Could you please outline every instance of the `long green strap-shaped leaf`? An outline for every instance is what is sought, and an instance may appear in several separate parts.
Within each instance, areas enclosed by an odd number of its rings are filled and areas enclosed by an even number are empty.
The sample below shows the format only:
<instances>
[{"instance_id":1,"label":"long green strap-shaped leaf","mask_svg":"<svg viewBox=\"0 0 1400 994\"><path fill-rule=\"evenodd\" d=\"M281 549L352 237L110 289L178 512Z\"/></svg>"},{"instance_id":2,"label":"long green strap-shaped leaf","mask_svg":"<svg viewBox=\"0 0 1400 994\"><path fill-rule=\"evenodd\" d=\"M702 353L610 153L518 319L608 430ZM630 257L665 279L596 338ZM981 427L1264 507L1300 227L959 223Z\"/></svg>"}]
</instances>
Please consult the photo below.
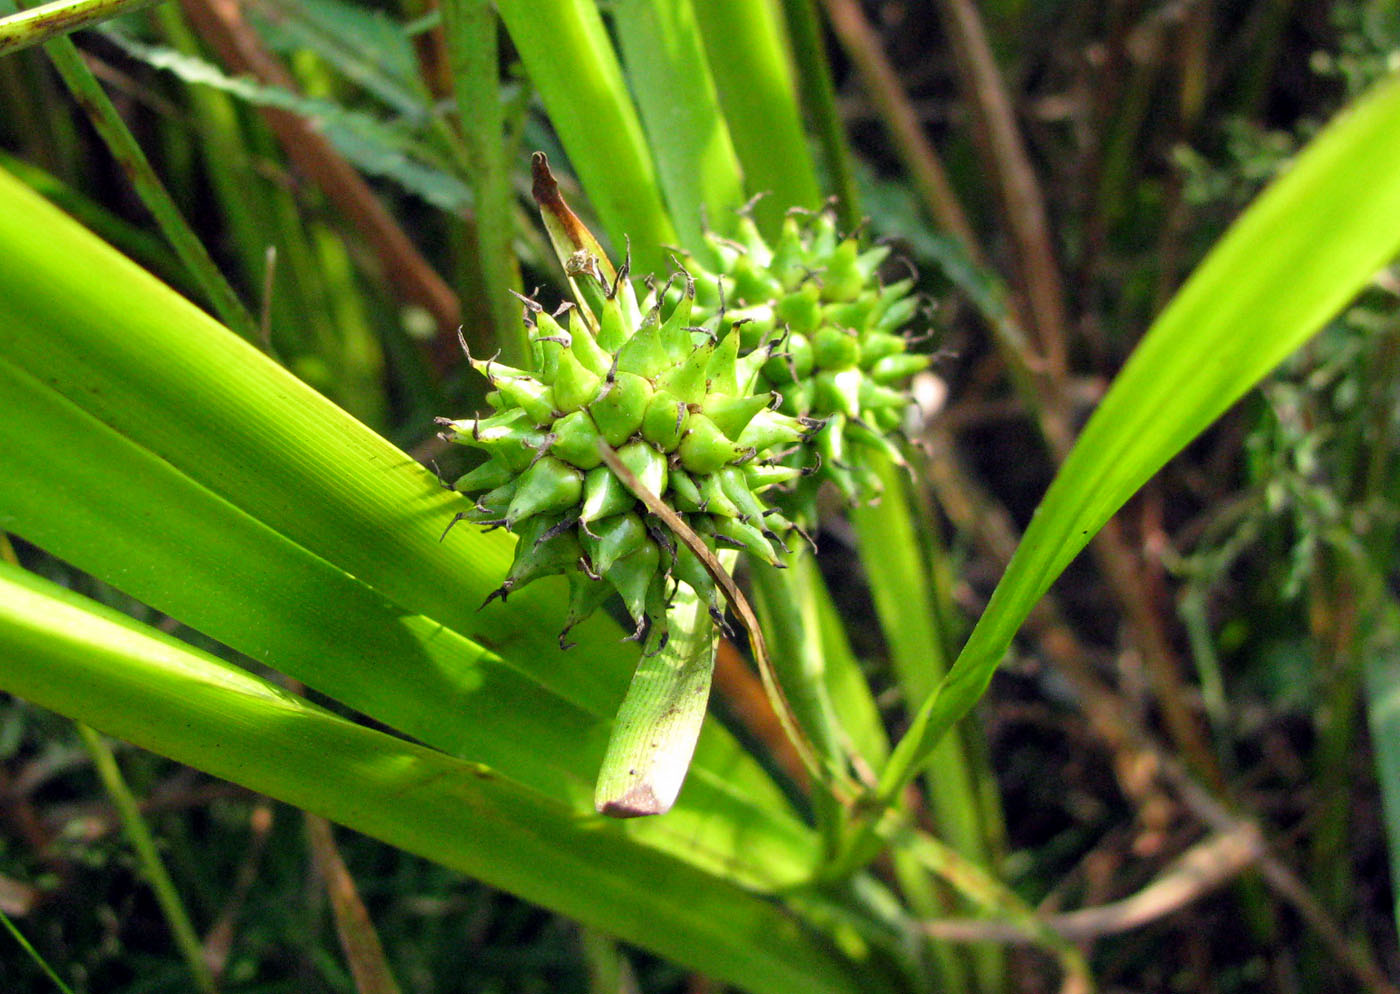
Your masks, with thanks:
<instances>
[{"instance_id":1,"label":"long green strap-shaped leaf","mask_svg":"<svg viewBox=\"0 0 1400 994\"><path fill-rule=\"evenodd\" d=\"M1097 410L1051 486L988 605L948 677L921 708L882 776L882 793L890 798L927 763L942 736L980 697L1015 634L1036 601L1101 526L1151 475L1333 316L1400 248L1400 76L1392 76L1333 122L1233 226L1156 321Z\"/></svg>"},{"instance_id":2,"label":"long green strap-shaped leaf","mask_svg":"<svg viewBox=\"0 0 1400 994\"><path fill-rule=\"evenodd\" d=\"M0 682L16 694L120 737L299 806L549 907L754 992L855 994L879 985L876 977L862 976L777 906L635 843L624 826L601 821L580 832L577 811L513 784L485 765L457 760L330 715L280 688L10 565L0 563Z\"/></svg>"},{"instance_id":3,"label":"long green strap-shaped leaf","mask_svg":"<svg viewBox=\"0 0 1400 994\"><path fill-rule=\"evenodd\" d=\"M613 15L633 92L645 123L652 154L682 246L713 266L715 262L702 237L702 219L721 234L731 234L736 209L746 200L740 166L718 99L690 0L624 0L615 6Z\"/></svg>"},{"instance_id":4,"label":"long green strap-shaped leaf","mask_svg":"<svg viewBox=\"0 0 1400 994\"><path fill-rule=\"evenodd\" d=\"M443 750L490 759L506 774L590 811L592 776L636 655L615 642L620 630L602 619L580 630L580 647L562 654L555 643L559 593L545 582L478 612L482 601L507 568L510 541L460 528L439 542L443 527L465 503L405 456L87 233L4 173L0 178L0 379L4 464L0 479L0 525L213 636ZM713 723L702 736L689 788L669 818L634 830L645 844L684 853L759 888L794 883L808 875L817 857L814 839L753 760Z\"/></svg>"},{"instance_id":5,"label":"long green strap-shaped leaf","mask_svg":"<svg viewBox=\"0 0 1400 994\"><path fill-rule=\"evenodd\" d=\"M633 247L634 273L665 272L664 246L677 244L677 236L667 213L642 128L607 33L593 0L500 0L496 5L534 86L538 90L573 167L613 243L614 254L620 256L627 240Z\"/></svg>"},{"instance_id":6,"label":"long green strap-shaped leaf","mask_svg":"<svg viewBox=\"0 0 1400 994\"><path fill-rule=\"evenodd\" d=\"M792 207L815 209L822 199L801 118L796 83L787 50L784 26L775 5L765 0L700 0L694 5L721 103L744 173L749 195L767 194L755 207L754 216L767 238L775 238L785 212Z\"/></svg>"}]
</instances>

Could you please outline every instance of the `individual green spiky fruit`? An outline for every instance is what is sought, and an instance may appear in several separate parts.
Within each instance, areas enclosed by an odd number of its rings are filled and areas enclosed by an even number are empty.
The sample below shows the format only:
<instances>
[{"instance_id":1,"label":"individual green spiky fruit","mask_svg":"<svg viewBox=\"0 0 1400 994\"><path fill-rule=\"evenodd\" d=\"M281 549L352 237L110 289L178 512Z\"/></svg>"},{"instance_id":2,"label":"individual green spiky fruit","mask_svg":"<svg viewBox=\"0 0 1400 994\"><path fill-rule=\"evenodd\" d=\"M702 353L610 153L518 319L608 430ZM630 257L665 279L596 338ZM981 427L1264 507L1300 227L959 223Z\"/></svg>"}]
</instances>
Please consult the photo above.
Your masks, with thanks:
<instances>
[{"instance_id":1,"label":"individual green spiky fruit","mask_svg":"<svg viewBox=\"0 0 1400 994\"><path fill-rule=\"evenodd\" d=\"M718 616L717 590L699 562L639 500L602 457L606 445L641 486L669 504L711 548L740 548L779 566L790 521L764 504L758 492L796 477L800 470L780 465L775 457L806 442L822 423L776 410L781 395L770 391L760 371L774 342L742 348L743 326L714 315L703 327L692 318L694 282L680 273L681 294L667 302L666 288L651 287L639 303L636 288L623 277L603 295L596 335L574 309L566 324L527 300L525 316L534 352L531 371L471 358L472 365L490 381L493 412L484 418L439 421L450 428L444 437L484 451L488 459L458 481L457 488L477 501L466 519L515 532L519 539L509 576L493 596L504 596L542 575L568 574L571 600L564 634L596 609L610 591L618 593L641 638L649 624L662 624L679 582L692 587Z\"/></svg>"},{"instance_id":2,"label":"individual green spiky fruit","mask_svg":"<svg viewBox=\"0 0 1400 994\"><path fill-rule=\"evenodd\" d=\"M737 239L708 238L719 264L718 272L696 272L696 300L688 313L692 322L700 325L722 313L727 321L741 321L741 354L763 362L749 392L775 391L781 396L780 413L827 423L816 442L822 461L818 471L795 481L784 505L810 524L813 517L815 490L822 480L830 480L852 501L867 500L879 494L878 478L863 463L861 449L880 450L903 463L898 447L887 436L901 427L910 400L903 388L909 377L927 367L931 357L909 350L910 339L899 333L919 309L910 279L882 286L876 274L890 252L885 246L862 250L856 238L839 236L832 213L790 212L776 244L767 243L747 216L740 216ZM741 444L771 435L751 428ZM811 465L805 453L792 466Z\"/></svg>"}]
</instances>

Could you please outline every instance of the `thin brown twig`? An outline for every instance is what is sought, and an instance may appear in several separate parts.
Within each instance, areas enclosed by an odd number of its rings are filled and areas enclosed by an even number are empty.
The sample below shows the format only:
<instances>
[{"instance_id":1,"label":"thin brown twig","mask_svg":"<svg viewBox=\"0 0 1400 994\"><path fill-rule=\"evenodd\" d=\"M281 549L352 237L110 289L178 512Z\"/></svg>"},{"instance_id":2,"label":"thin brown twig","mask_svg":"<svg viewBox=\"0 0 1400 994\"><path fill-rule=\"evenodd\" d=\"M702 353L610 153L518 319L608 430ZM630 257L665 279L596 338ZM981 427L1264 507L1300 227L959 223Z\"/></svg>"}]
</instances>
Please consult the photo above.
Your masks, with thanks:
<instances>
[{"instance_id":1,"label":"thin brown twig","mask_svg":"<svg viewBox=\"0 0 1400 994\"><path fill-rule=\"evenodd\" d=\"M969 0L938 0L977 123L984 138L984 157L994 177L1018 256L1018 268L1025 282L1030 314L1038 334L1041 356L1050 375L1063 375L1067 367L1065 338L1066 330L1063 282L1055 258L1044 197L1022 140L1009 97L1004 86L979 15Z\"/></svg>"},{"instance_id":2,"label":"thin brown twig","mask_svg":"<svg viewBox=\"0 0 1400 994\"><path fill-rule=\"evenodd\" d=\"M884 121L914 183L936 220L955 236L968 256L981 267L989 264L939 157L925 137L919 117L905 95L897 74L883 50L879 39L855 0L823 0L829 21L847 54L855 64L880 117Z\"/></svg>"},{"instance_id":3,"label":"thin brown twig","mask_svg":"<svg viewBox=\"0 0 1400 994\"><path fill-rule=\"evenodd\" d=\"M379 937L354 881L336 846L330 822L320 816L304 812L305 825L316 871L323 883L330 902L336 929L353 977L356 991L362 994L399 994L400 990L391 972Z\"/></svg>"},{"instance_id":4,"label":"thin brown twig","mask_svg":"<svg viewBox=\"0 0 1400 994\"><path fill-rule=\"evenodd\" d=\"M739 651L728 639L721 638L718 645L713 682L714 692L723 699L734 716L747 732L764 745L768 754L787 776L804 789L810 784L810 778L799 753L785 733L782 724L758 677L746 663Z\"/></svg>"},{"instance_id":5,"label":"thin brown twig","mask_svg":"<svg viewBox=\"0 0 1400 994\"><path fill-rule=\"evenodd\" d=\"M1070 942L1086 942L1146 925L1179 911L1232 880L1235 876L1259 862L1265 851L1262 839L1253 823L1239 822L1230 830L1213 834L1192 847L1145 888L1126 898L1103 905L1060 914L1039 917L1037 921ZM924 923L924 929L932 938L963 942L1029 943L1039 941L1024 928L1011 923L966 919L946 919Z\"/></svg>"},{"instance_id":6,"label":"thin brown twig","mask_svg":"<svg viewBox=\"0 0 1400 994\"><path fill-rule=\"evenodd\" d=\"M243 857L235 873L233 887L213 925L207 931L202 944L206 963L217 981L223 979L234 939L236 927L252 888L256 882L262 855L269 839L275 818L275 810L270 798L258 797L250 812L249 819L250 838Z\"/></svg>"}]
</instances>

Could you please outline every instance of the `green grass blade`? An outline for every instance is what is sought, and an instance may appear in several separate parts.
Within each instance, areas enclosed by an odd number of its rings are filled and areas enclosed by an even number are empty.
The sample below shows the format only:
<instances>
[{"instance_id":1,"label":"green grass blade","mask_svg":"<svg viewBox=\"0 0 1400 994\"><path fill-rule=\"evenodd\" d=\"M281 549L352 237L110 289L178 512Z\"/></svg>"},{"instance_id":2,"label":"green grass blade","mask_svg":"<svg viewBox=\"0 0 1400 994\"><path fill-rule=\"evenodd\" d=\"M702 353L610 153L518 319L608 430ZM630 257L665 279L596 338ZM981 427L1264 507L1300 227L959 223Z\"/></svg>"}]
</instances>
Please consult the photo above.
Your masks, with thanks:
<instances>
[{"instance_id":1,"label":"green grass blade","mask_svg":"<svg viewBox=\"0 0 1400 994\"><path fill-rule=\"evenodd\" d=\"M948 670L944 633L937 628L939 617L931 585L931 571L914 528L916 515L909 501L904 471L882 456L879 469L885 490L879 503L852 508L851 516L857 535L861 561L869 581L881 630L888 644L896 680L910 705L928 699ZM936 773L929 778L927 799L941 837L966 857L983 866L991 865L991 856L982 830L974 778L976 774L961 740L951 736L939 741L931 756L937 763Z\"/></svg>"},{"instance_id":2,"label":"green grass blade","mask_svg":"<svg viewBox=\"0 0 1400 994\"><path fill-rule=\"evenodd\" d=\"M784 29L774 4L749 0L702 0L694 5L722 106L742 166L749 195L768 194L756 205L754 216L765 236L775 237L787 208L796 207L815 209L822 199L800 114L796 83L789 59Z\"/></svg>"},{"instance_id":3,"label":"green grass blade","mask_svg":"<svg viewBox=\"0 0 1400 994\"><path fill-rule=\"evenodd\" d=\"M1378 612L1381 622L1371 650L1366 657L1364 673L1366 706L1371 742L1375 753L1376 769L1383 805L1385 829L1388 841L1391 880L1400 880L1400 605L1388 600ZM1395 921L1400 927L1400 888L1392 888Z\"/></svg>"},{"instance_id":4,"label":"green grass blade","mask_svg":"<svg viewBox=\"0 0 1400 994\"><path fill-rule=\"evenodd\" d=\"M890 796L927 762L946 730L977 701L1030 608L1106 520L1159 468L1339 310L1400 248L1400 80L1394 75L1335 120L1235 224L1156 321L1097 410L1051 486L986 609L946 680L922 706L882 777L882 789Z\"/></svg>"},{"instance_id":5,"label":"green grass blade","mask_svg":"<svg viewBox=\"0 0 1400 994\"><path fill-rule=\"evenodd\" d=\"M820 580L815 561L806 549L800 549L788 559L787 569L780 569L763 564L754 564L750 575L757 612L767 641L774 670L796 721L806 733L824 769L847 769L847 736L839 722L836 706L831 697L819 603L811 587ZM829 792L818 789L823 785L813 784L812 793L820 825L829 832L836 831L836 810Z\"/></svg>"},{"instance_id":6,"label":"green grass blade","mask_svg":"<svg viewBox=\"0 0 1400 994\"><path fill-rule=\"evenodd\" d=\"M835 709L839 726L850 739L850 745L856 755L873 770L880 770L888 758L890 747L889 738L870 684L851 646L844 622L838 611L832 596L813 560L803 566L808 572L804 588L819 624L825 661L826 692Z\"/></svg>"},{"instance_id":7,"label":"green grass blade","mask_svg":"<svg viewBox=\"0 0 1400 994\"><path fill-rule=\"evenodd\" d=\"M509 561L510 540L460 527L440 543L442 528L464 502L403 454L103 245L7 176L0 174L0 366L6 472L0 475L0 524L235 648L298 675L341 700L442 749L490 758L505 772L590 812L593 774L637 653L617 645L618 627L600 619L579 632L580 647L562 654L555 643L558 591L544 582L478 613ZM754 761L712 722L702 736L688 789L669 818L635 831L647 844L685 852L761 887L803 879L817 857L814 840Z\"/></svg>"},{"instance_id":8,"label":"green grass blade","mask_svg":"<svg viewBox=\"0 0 1400 994\"><path fill-rule=\"evenodd\" d=\"M291 803L540 903L749 990L784 994L792 990L853 993L870 988L820 940L773 904L636 844L626 826L600 822L581 833L576 811L504 780L488 766L457 760L335 717L270 684L108 609L6 564L0 564L0 681L31 702L81 719L109 733Z\"/></svg>"},{"instance_id":9,"label":"green grass blade","mask_svg":"<svg viewBox=\"0 0 1400 994\"><path fill-rule=\"evenodd\" d=\"M634 273L664 273L668 266L662 246L677 244L678 237L668 215L640 121L627 91L618 61L593 0L500 0L496 6L560 137L571 164L612 241L612 256L620 259L628 239L633 247Z\"/></svg>"},{"instance_id":10,"label":"green grass blade","mask_svg":"<svg viewBox=\"0 0 1400 994\"><path fill-rule=\"evenodd\" d=\"M62 994L73 994L72 990L63 981L7 915L0 908L0 923L4 928Z\"/></svg>"},{"instance_id":11,"label":"green grass blade","mask_svg":"<svg viewBox=\"0 0 1400 994\"><path fill-rule=\"evenodd\" d=\"M520 275L514 252L514 227L515 215L510 166L506 159L504 116L500 96L496 13L486 0L446 0L440 5L448 45L461 130L465 137L475 196L476 247L482 283L487 289L496 341L505 363L521 368L529 365L529 347L519 316L519 304L508 291L520 291Z\"/></svg>"},{"instance_id":12,"label":"green grass blade","mask_svg":"<svg viewBox=\"0 0 1400 994\"><path fill-rule=\"evenodd\" d=\"M917 515L910 499L907 472L882 455L877 466L884 487L880 502L852 508L851 517L856 532L861 561L869 582L881 630L888 645L896 682L908 703L923 702L947 673L947 634L939 629L943 619L933 588L931 570L915 527ZM979 767L961 737L950 735L941 739L931 753L929 774L925 779L925 800L940 837L968 862L985 869L994 866L994 856L983 818L977 783L995 783L995 775L989 767ZM984 989L994 990L1001 986L1005 966L999 950L990 946L974 946L970 951L976 962ZM957 968L948 966L948 959L955 955L945 948L936 957L946 984L951 984ZM917 879L905 886L911 896L919 884Z\"/></svg>"},{"instance_id":13,"label":"green grass blade","mask_svg":"<svg viewBox=\"0 0 1400 994\"><path fill-rule=\"evenodd\" d=\"M660 180L682 247L714 265L702 236L702 215L719 234L731 234L736 210L745 199L740 165L719 102L690 0L624 0L614 7L613 14L632 91L641 112Z\"/></svg>"},{"instance_id":14,"label":"green grass blade","mask_svg":"<svg viewBox=\"0 0 1400 994\"><path fill-rule=\"evenodd\" d=\"M61 36L48 43L45 50L66 86L88 115L92 123L182 262L202 288L223 321L247 339L255 338L256 327L251 315L216 266L200 240L183 216L123 120L70 39Z\"/></svg>"},{"instance_id":15,"label":"green grass blade","mask_svg":"<svg viewBox=\"0 0 1400 994\"><path fill-rule=\"evenodd\" d=\"M840 114L836 105L836 96L821 23L814 0L781 0L792 48L803 105L810 118L821 153L827 186L835 193L838 220L843 230L854 230L862 219L859 192L852 166L852 155Z\"/></svg>"}]
</instances>

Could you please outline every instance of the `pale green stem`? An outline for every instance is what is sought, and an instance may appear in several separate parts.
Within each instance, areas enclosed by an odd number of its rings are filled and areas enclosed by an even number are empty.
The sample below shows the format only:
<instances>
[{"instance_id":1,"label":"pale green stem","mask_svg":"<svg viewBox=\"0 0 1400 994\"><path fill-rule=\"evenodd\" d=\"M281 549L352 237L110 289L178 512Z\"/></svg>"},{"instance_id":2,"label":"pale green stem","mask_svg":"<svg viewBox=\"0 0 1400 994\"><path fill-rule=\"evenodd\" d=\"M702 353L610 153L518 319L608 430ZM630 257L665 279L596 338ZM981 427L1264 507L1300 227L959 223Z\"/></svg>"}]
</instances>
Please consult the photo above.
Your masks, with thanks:
<instances>
[{"instance_id":1,"label":"pale green stem","mask_svg":"<svg viewBox=\"0 0 1400 994\"><path fill-rule=\"evenodd\" d=\"M67 986L42 956L32 945L24 935L4 912L0 909L0 922L44 973L63 994L73 994L72 990Z\"/></svg>"},{"instance_id":2,"label":"pale green stem","mask_svg":"<svg viewBox=\"0 0 1400 994\"><path fill-rule=\"evenodd\" d=\"M56 0L50 3L14 14L0 19L0 56L7 55L83 28L89 27L125 13L151 5L158 0Z\"/></svg>"},{"instance_id":3,"label":"pale green stem","mask_svg":"<svg viewBox=\"0 0 1400 994\"><path fill-rule=\"evenodd\" d=\"M209 994L215 994L217 988L212 974L204 958L201 942L190 920L174 884L158 855L154 839L136 800L125 781L109 745L97 732L83 724L76 724L77 728L93 760L97 772L120 817L141 869L171 929L175 941L193 976L198 989Z\"/></svg>"}]
</instances>

